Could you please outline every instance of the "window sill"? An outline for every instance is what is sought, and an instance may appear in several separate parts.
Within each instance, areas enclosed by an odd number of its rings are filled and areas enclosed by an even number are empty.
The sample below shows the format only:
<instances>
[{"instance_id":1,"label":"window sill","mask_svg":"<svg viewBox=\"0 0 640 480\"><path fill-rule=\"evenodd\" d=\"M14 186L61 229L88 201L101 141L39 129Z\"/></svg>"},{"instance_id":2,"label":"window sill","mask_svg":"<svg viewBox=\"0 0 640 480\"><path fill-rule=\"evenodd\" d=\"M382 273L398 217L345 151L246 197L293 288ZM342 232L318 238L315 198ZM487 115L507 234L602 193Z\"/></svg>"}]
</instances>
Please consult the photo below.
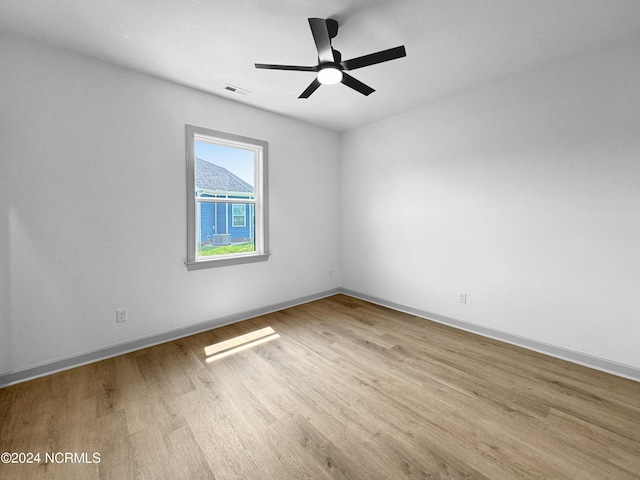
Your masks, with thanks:
<instances>
[{"instance_id":1,"label":"window sill","mask_svg":"<svg viewBox=\"0 0 640 480\"><path fill-rule=\"evenodd\" d=\"M184 263L189 271L233 265L266 261L269 259L270 253L259 253L257 254L253 254L237 256L232 256L208 260L203 260L188 262Z\"/></svg>"}]
</instances>

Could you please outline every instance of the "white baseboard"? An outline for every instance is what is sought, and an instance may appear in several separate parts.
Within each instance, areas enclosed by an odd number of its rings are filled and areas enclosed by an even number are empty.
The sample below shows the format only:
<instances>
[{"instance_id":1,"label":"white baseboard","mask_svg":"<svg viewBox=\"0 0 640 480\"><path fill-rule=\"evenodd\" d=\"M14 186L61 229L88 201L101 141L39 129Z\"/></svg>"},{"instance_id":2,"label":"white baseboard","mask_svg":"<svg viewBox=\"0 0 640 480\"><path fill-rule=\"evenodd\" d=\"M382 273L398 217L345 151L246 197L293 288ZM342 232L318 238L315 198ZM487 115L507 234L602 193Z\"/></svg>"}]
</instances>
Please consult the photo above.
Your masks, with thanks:
<instances>
[{"instance_id":1,"label":"white baseboard","mask_svg":"<svg viewBox=\"0 0 640 480\"><path fill-rule=\"evenodd\" d=\"M446 325L527 349L618 376L640 382L640 368L587 354L562 347L546 343L474 324L434 313L418 309L346 289L340 289L340 293L399 311L410 314Z\"/></svg>"}]
</instances>

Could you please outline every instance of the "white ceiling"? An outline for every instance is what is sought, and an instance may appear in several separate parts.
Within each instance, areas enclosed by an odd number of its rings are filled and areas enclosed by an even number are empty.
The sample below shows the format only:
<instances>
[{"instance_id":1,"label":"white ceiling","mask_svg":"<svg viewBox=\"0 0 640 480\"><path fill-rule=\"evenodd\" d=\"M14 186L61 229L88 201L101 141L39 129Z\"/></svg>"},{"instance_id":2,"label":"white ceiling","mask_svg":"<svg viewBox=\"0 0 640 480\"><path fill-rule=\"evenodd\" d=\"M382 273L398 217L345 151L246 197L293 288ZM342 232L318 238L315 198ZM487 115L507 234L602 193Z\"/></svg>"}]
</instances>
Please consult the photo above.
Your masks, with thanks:
<instances>
[{"instance_id":1,"label":"white ceiling","mask_svg":"<svg viewBox=\"0 0 640 480\"><path fill-rule=\"evenodd\" d=\"M448 98L590 50L625 41L640 35L640 0L233 0L0 0L0 29L46 42L254 106L341 131ZM408 57L352 71L352 75L377 90L367 98L343 85L323 86L305 101L296 98L314 78L314 73L254 69L253 62L308 65L317 64L315 45L308 24L307 17L336 18L341 26L333 45L346 59L405 44ZM244 97L221 89L227 83L251 91Z\"/></svg>"}]
</instances>

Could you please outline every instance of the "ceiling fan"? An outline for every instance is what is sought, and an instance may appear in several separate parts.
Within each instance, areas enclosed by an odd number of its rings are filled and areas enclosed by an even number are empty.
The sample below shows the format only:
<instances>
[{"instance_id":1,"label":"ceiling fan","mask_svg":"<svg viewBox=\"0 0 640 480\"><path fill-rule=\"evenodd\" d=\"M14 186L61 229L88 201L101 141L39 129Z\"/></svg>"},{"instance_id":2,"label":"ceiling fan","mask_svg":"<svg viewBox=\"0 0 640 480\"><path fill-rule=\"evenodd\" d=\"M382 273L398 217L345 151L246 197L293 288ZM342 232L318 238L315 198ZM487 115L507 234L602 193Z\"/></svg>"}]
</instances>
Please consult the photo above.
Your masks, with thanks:
<instances>
[{"instance_id":1,"label":"ceiling fan","mask_svg":"<svg viewBox=\"0 0 640 480\"><path fill-rule=\"evenodd\" d=\"M338 33L338 22L333 19L309 18L309 23L318 53L318 64L313 66L279 65L255 63L255 68L262 69L287 70L317 72L317 77L302 93L298 98L307 98L322 84L334 84L340 82L366 96L376 91L345 72L368 66L392 60L406 56L405 46L401 46L343 61L340 52L332 48L331 41Z\"/></svg>"}]
</instances>

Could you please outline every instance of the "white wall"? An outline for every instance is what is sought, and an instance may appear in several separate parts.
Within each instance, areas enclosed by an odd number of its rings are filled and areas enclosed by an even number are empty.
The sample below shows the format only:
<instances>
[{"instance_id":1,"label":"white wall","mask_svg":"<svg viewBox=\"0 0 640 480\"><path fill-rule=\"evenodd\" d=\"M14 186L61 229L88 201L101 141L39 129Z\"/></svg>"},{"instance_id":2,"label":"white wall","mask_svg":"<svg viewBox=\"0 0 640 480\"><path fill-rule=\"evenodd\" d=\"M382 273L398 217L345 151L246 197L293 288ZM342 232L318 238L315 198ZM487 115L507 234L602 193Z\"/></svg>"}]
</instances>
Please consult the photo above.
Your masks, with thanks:
<instances>
[{"instance_id":1,"label":"white wall","mask_svg":"<svg viewBox=\"0 0 640 480\"><path fill-rule=\"evenodd\" d=\"M640 43L636 42L583 56L495 85L347 132L341 136L342 240L343 287L369 296L640 368L640 87ZM467 291L468 304L457 303L457 291Z\"/></svg>"},{"instance_id":2,"label":"white wall","mask_svg":"<svg viewBox=\"0 0 640 480\"><path fill-rule=\"evenodd\" d=\"M7 36L0 36L0 162L0 375L193 324L330 290L339 286L339 139L336 133L67 52ZM190 272L186 270L186 175L184 126L188 123L269 141L270 233L272 256L268 262ZM129 322L115 324L115 309L128 308Z\"/></svg>"}]
</instances>

